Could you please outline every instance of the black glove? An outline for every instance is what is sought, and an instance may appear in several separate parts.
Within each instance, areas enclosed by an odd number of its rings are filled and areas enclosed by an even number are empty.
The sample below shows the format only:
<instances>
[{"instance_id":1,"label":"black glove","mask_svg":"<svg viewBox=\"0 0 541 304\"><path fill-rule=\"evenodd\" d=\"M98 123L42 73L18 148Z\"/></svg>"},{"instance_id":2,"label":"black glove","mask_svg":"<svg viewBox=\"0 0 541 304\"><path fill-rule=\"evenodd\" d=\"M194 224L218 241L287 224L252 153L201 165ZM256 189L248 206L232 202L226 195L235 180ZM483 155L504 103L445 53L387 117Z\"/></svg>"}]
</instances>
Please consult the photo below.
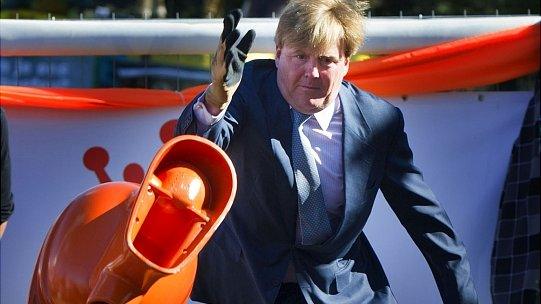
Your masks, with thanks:
<instances>
[{"instance_id":1,"label":"black glove","mask_svg":"<svg viewBox=\"0 0 541 304\"><path fill-rule=\"evenodd\" d=\"M239 42L235 45L240 36L240 32L236 28L242 16L242 12L239 8L228 13L224 19L224 27L220 38L220 42L211 64L211 74L212 82L205 93L205 102L221 110L226 108L238 86L242 77L243 69L246 58L255 37L255 32L253 29L249 30Z\"/></svg>"}]
</instances>

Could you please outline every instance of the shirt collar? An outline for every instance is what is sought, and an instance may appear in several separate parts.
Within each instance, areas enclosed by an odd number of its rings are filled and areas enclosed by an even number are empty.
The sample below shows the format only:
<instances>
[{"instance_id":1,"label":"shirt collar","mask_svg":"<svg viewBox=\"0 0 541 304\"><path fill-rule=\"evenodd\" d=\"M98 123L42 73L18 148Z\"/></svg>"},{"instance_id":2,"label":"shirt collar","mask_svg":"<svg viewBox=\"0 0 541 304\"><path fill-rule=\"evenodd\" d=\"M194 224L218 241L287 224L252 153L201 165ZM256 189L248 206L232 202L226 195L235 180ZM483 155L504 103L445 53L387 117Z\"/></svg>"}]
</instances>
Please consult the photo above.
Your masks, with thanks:
<instances>
[{"instance_id":1,"label":"shirt collar","mask_svg":"<svg viewBox=\"0 0 541 304\"><path fill-rule=\"evenodd\" d=\"M328 128L333 117L333 116L337 110L337 106L339 105L339 102L337 102L338 96L335 100L330 103L327 107L313 115L316 120L321 128L322 130L326 131Z\"/></svg>"}]
</instances>

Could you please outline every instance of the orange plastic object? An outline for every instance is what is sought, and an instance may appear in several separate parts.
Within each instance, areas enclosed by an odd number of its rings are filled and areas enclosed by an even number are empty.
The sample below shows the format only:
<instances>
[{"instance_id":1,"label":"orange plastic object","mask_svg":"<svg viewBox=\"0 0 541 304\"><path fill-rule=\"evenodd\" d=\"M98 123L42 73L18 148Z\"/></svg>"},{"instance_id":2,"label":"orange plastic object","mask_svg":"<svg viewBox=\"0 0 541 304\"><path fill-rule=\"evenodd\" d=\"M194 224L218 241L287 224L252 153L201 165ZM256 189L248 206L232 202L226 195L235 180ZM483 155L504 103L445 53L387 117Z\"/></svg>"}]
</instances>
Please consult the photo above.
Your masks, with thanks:
<instances>
[{"instance_id":1,"label":"orange plastic object","mask_svg":"<svg viewBox=\"0 0 541 304\"><path fill-rule=\"evenodd\" d=\"M202 179L202 174L198 173L196 168L192 168L187 164L178 163L178 167L174 167L161 171L159 175L150 179L149 183L154 191L161 194L150 210L134 241L134 246L143 254L155 263L162 267L172 267L192 242L205 225L210 219L202 209L204 202L205 195L208 190L207 182Z\"/></svg>"},{"instance_id":2,"label":"orange plastic object","mask_svg":"<svg viewBox=\"0 0 541 304\"><path fill-rule=\"evenodd\" d=\"M69 204L49 231L39 255L32 280L28 303L128 303L132 304L159 303L184 303L188 301L197 267L197 256L224 218L231 206L236 190L236 175L231 161L221 149L204 138L188 135L174 138L165 144L156 154L141 185L127 182L113 182L102 184L84 192Z\"/></svg>"}]
</instances>

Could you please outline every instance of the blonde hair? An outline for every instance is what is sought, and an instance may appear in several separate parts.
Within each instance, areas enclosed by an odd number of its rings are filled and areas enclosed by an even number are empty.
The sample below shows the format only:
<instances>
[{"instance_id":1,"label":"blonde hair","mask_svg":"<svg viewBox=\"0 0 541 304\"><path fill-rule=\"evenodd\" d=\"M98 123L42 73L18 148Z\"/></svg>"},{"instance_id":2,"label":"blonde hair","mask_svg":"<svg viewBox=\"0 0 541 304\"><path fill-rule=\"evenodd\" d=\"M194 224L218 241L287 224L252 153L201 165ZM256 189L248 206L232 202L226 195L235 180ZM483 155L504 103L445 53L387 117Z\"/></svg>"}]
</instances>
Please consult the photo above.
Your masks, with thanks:
<instances>
[{"instance_id":1,"label":"blonde hair","mask_svg":"<svg viewBox=\"0 0 541 304\"><path fill-rule=\"evenodd\" d=\"M285 43L297 47L304 48L308 46L313 48L317 51L321 51L338 43L348 58L355 53L362 43L364 38L364 28L365 12L368 8L368 1L346 0L291 0L283 11L279 21L275 36L276 47L281 48Z\"/></svg>"}]
</instances>

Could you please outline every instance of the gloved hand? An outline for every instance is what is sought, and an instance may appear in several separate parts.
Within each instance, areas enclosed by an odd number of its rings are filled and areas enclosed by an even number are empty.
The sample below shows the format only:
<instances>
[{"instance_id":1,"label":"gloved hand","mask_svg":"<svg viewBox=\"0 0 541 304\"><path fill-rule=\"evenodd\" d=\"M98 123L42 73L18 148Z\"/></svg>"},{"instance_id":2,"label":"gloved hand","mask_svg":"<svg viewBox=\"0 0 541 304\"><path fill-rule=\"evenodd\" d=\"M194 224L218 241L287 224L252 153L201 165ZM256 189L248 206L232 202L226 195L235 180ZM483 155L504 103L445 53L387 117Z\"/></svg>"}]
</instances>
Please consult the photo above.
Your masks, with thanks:
<instances>
[{"instance_id":1,"label":"gloved hand","mask_svg":"<svg viewBox=\"0 0 541 304\"><path fill-rule=\"evenodd\" d=\"M212 82L205 92L205 102L221 111L227 107L241 80L244 65L247 55L255 37L255 31L252 29L247 32L237 45L234 45L240 36L240 32L236 28L243 13L239 8L228 13L224 19L224 27L217 50L213 58L211 66L211 74Z\"/></svg>"}]
</instances>

